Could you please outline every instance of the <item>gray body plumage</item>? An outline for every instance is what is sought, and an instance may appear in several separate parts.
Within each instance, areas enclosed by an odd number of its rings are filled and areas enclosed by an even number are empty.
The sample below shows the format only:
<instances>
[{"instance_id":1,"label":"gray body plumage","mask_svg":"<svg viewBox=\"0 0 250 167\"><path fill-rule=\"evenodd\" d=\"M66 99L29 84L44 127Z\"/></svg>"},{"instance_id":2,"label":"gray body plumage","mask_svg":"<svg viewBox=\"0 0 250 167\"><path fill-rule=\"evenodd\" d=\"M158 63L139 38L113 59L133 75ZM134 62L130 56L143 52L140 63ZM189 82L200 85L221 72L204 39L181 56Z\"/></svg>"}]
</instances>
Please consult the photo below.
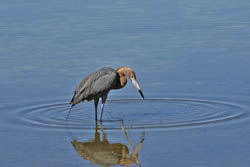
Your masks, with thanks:
<instances>
[{"instance_id":1,"label":"gray body plumage","mask_svg":"<svg viewBox=\"0 0 250 167\"><path fill-rule=\"evenodd\" d=\"M118 80L119 76L117 72L114 69L105 67L105 68L100 69L90 74L85 78L84 78L74 92L74 95L71 101L71 104L74 105L81 102L81 101L88 100L88 101L98 99L101 97L106 97L109 92L116 84Z\"/></svg>"}]
</instances>

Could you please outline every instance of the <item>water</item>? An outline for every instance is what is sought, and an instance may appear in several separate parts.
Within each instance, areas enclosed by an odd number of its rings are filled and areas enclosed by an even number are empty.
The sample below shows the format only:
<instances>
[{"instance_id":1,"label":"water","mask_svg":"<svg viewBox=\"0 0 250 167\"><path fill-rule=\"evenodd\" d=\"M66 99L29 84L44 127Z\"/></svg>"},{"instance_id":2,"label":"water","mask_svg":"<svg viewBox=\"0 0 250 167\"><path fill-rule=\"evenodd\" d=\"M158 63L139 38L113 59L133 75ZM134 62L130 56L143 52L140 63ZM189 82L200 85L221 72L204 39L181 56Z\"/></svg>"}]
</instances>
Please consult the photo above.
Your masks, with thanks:
<instances>
[{"instance_id":1,"label":"water","mask_svg":"<svg viewBox=\"0 0 250 167\"><path fill-rule=\"evenodd\" d=\"M76 0L72 1L58 0L36 2L27 0L22 1L12 0L0 3L0 101L0 162L1 166L66 166L125 166L233 166L249 167L250 161L250 122L249 118L250 84L249 72L250 56L250 21L249 16L250 2L243 0L239 2L229 0L215 1L138 1L84 1ZM107 66L115 68L126 64L134 69L146 99L142 100L130 82L124 89L111 91L104 112L104 122L96 125L94 119L94 106L91 102L77 105L73 109L67 123L65 119L70 107L68 103L77 84L89 73L101 67Z\"/></svg>"}]
</instances>

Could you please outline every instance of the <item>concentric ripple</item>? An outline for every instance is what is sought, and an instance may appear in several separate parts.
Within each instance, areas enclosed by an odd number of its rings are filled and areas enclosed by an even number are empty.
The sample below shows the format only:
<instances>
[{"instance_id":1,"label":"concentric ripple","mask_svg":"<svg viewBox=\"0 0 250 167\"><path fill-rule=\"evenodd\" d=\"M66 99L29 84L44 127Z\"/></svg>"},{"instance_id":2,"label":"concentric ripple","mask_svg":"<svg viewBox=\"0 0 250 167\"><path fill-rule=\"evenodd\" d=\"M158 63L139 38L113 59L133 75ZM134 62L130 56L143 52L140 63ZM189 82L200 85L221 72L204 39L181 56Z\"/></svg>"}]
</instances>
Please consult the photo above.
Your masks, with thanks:
<instances>
[{"instance_id":1,"label":"concentric ripple","mask_svg":"<svg viewBox=\"0 0 250 167\"><path fill-rule=\"evenodd\" d=\"M193 126L199 126L203 125L227 122L240 119L246 114L243 106L227 102L204 100L195 99L153 98L144 100L138 99L113 99L106 102L103 119L103 123L106 129L120 129L120 125L119 121L122 120L131 128L177 128ZM95 128L94 113L94 107L93 102L82 103L75 106L72 110L67 123L65 120L70 107L69 103L59 102L60 103L44 104L39 104L24 108L18 111L18 122L31 128L65 128L66 124L68 128L75 129L91 129Z\"/></svg>"}]
</instances>

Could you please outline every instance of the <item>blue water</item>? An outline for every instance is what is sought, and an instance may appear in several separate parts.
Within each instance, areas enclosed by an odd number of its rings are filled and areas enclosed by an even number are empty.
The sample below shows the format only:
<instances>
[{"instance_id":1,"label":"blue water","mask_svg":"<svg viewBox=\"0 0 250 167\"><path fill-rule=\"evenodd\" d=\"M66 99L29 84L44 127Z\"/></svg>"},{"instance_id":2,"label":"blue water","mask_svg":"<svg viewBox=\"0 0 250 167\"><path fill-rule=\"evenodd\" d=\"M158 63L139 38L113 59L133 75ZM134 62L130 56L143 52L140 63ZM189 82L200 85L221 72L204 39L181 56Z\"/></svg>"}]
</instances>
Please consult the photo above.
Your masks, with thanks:
<instances>
[{"instance_id":1,"label":"blue water","mask_svg":"<svg viewBox=\"0 0 250 167\"><path fill-rule=\"evenodd\" d=\"M47 1L11 0L9 1L0 1L0 153L0 165L9 167L22 166L68 166L105 166L104 160L111 160L105 164L118 166L123 162L130 162L132 166L146 166L209 166L248 167L250 163L250 104L250 79L249 75L250 53L250 2L246 0L238 1L228 0L214 1L177 1L165 0L131 1L113 0L103 1L89 0L79 1L53 0ZM73 109L66 127L65 119L70 106L67 104L73 95L73 91L83 77L104 66L116 68L125 65L134 69L146 100L140 100L140 96L130 82L121 90L111 91L104 112L104 124L98 123L97 133L94 118L94 106L92 102L79 104ZM70 142L77 141L83 145L93 140L98 133L103 137L105 132L108 143L90 147L89 159L83 156ZM108 156L108 150L114 149L114 143L120 143L118 148L129 149L130 153L126 154L127 159L117 153ZM129 156L133 151L130 144L135 148L143 138L138 154L137 161ZM124 122L124 127L128 132L128 139L122 129L121 118ZM93 159L99 157L99 161Z\"/></svg>"}]
</instances>

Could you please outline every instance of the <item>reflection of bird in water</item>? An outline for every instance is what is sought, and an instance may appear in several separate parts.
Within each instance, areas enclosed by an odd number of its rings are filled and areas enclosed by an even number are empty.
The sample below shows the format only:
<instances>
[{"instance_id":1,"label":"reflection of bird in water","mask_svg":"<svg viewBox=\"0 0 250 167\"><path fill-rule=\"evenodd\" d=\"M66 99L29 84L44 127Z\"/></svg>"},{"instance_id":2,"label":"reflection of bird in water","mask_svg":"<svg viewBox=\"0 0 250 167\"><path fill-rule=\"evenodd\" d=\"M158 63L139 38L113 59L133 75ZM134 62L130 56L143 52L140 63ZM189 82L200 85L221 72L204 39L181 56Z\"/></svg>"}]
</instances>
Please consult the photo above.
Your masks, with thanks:
<instances>
[{"instance_id":1,"label":"reflection of bird in water","mask_svg":"<svg viewBox=\"0 0 250 167\"><path fill-rule=\"evenodd\" d=\"M102 131L102 140L100 134L98 131L98 126L96 123L96 127L95 136L94 140L90 140L87 142L82 142L75 140L71 141L73 146L80 156L82 156L85 160L89 160L90 161L94 164L99 164L105 166L109 166L118 165L127 166L132 164L136 164L140 167L140 163L138 159L138 154L142 144L144 140L144 131L142 138L137 145L135 149L134 150L133 146L129 140L127 133L124 127L124 125L122 122L122 129L123 133L127 140L131 148L132 153L129 153L129 149L125 144L119 143L110 143L107 138L107 135Z\"/></svg>"},{"instance_id":2,"label":"reflection of bird in water","mask_svg":"<svg viewBox=\"0 0 250 167\"><path fill-rule=\"evenodd\" d=\"M103 68L97 71L90 74L85 78L84 78L76 89L75 89L73 97L70 102L71 105L72 103L72 107L76 104L80 103L82 101L88 100L86 101L94 100L95 108L95 118L97 121L97 108L99 100L99 98L103 98L102 99L101 111L100 120L102 120L103 111L106 100L108 94L111 89L118 89L122 88L126 85L127 81L127 78L129 78L133 84L137 89L142 97L143 98L145 97L144 96L136 80L136 76L134 72L131 68L127 67L120 67L115 70L111 68Z\"/></svg>"}]
</instances>

